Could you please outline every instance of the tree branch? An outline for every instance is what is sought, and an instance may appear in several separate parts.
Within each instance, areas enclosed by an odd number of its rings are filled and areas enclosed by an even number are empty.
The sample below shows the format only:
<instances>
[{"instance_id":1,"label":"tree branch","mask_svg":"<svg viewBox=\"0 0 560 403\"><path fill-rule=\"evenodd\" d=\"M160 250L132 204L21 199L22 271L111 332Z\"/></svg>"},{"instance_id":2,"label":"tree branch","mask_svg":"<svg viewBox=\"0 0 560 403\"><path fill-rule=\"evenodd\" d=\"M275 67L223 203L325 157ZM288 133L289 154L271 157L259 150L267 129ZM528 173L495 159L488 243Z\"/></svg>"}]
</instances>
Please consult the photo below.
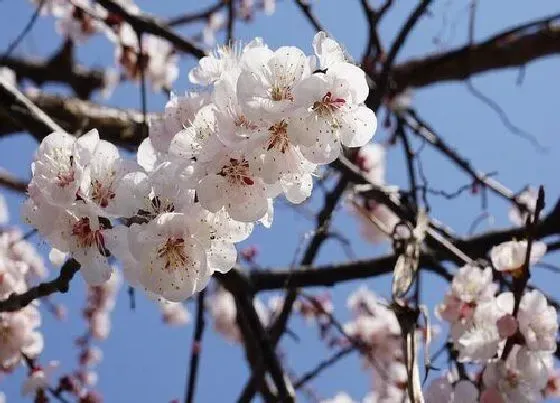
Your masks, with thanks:
<instances>
[{"instance_id":1,"label":"tree branch","mask_svg":"<svg viewBox=\"0 0 560 403\"><path fill-rule=\"evenodd\" d=\"M201 350L201 343L205 325L204 316L204 302L205 290L203 289L199 294L197 300L197 315L194 330L189 369L187 387L185 397L185 403L191 403L194 401L194 397Z\"/></svg>"},{"instance_id":2,"label":"tree branch","mask_svg":"<svg viewBox=\"0 0 560 403\"><path fill-rule=\"evenodd\" d=\"M144 137L142 112L129 109L121 109L100 105L92 102L80 100L76 98L68 98L37 92L27 93L27 98L33 102L59 124L70 133L89 130L95 127L99 130L101 137L118 145L129 148L133 148L140 144ZM22 121L10 119L12 112L4 112L0 107L0 137L9 134L29 130ZM53 131L51 129L31 133L39 140ZM156 115L149 115L150 119Z\"/></svg>"},{"instance_id":3,"label":"tree branch","mask_svg":"<svg viewBox=\"0 0 560 403\"><path fill-rule=\"evenodd\" d=\"M219 0L216 4L212 5L205 9L199 12L194 13L186 14L169 19L166 24L167 26L172 27L179 25L188 24L197 21L206 20L214 13L218 11L226 5L227 1L223 0Z\"/></svg>"},{"instance_id":4,"label":"tree branch","mask_svg":"<svg viewBox=\"0 0 560 403\"><path fill-rule=\"evenodd\" d=\"M31 288L22 294L12 294L7 299L0 301L0 312L13 312L21 309L30 304L33 300L51 295L55 293L64 293L68 292L70 282L80 268L80 264L75 259L69 259L64 264L61 269L58 277L48 282L43 283Z\"/></svg>"},{"instance_id":5,"label":"tree branch","mask_svg":"<svg viewBox=\"0 0 560 403\"><path fill-rule=\"evenodd\" d=\"M319 363L316 367L309 371L304 374L301 378L294 382L294 387L296 390L301 388L308 382L316 377L324 370L328 368L355 350L355 347L352 345L347 347L340 350L327 359Z\"/></svg>"},{"instance_id":6,"label":"tree branch","mask_svg":"<svg viewBox=\"0 0 560 403\"><path fill-rule=\"evenodd\" d=\"M64 130L39 108L24 95L15 87L5 81L0 80L0 109L6 110L6 118L21 125L23 129L27 130L35 136L39 136L44 137L53 132L64 132Z\"/></svg>"},{"instance_id":7,"label":"tree branch","mask_svg":"<svg viewBox=\"0 0 560 403\"><path fill-rule=\"evenodd\" d=\"M408 61L397 65L392 69L391 76L394 85L391 90L395 93L401 92L407 88L418 88L441 82L456 80L463 80L473 75L506 68L521 66L545 56L560 53L560 27L556 24L543 24L541 20L531 24L525 24L519 27L525 29L536 24L542 25L536 32L518 33L516 28L494 36L483 42L471 45L467 45L457 49L441 53L437 53L421 59ZM550 17L551 20L558 17Z\"/></svg>"},{"instance_id":8,"label":"tree branch","mask_svg":"<svg viewBox=\"0 0 560 403\"><path fill-rule=\"evenodd\" d=\"M0 60L0 65L7 67L14 71L18 80L29 79L38 86L40 86L47 82L68 84L77 95L82 99L87 99L93 91L101 89L107 85L105 71L101 69L95 69L89 70L73 62L72 58L67 56L67 54L62 51L56 53L50 60L30 59L25 59L14 57L10 57Z\"/></svg>"},{"instance_id":9,"label":"tree branch","mask_svg":"<svg viewBox=\"0 0 560 403\"><path fill-rule=\"evenodd\" d=\"M121 17L139 33L147 33L158 36L172 43L176 48L178 50L192 55L199 59L205 56L205 52L186 39L182 37L165 27L164 23L158 21L154 18L150 16L141 14L133 15L127 12L125 8L111 0L97 0L97 2L107 10Z\"/></svg>"},{"instance_id":10,"label":"tree branch","mask_svg":"<svg viewBox=\"0 0 560 403\"><path fill-rule=\"evenodd\" d=\"M23 193L27 192L27 186L28 182L17 178L13 176L4 170L0 168L0 186L16 192Z\"/></svg>"},{"instance_id":11,"label":"tree branch","mask_svg":"<svg viewBox=\"0 0 560 403\"><path fill-rule=\"evenodd\" d=\"M325 31L318 19L313 13L311 7L308 3L303 0L295 0L296 4L305 16L308 21L318 33L320 31Z\"/></svg>"},{"instance_id":12,"label":"tree branch","mask_svg":"<svg viewBox=\"0 0 560 403\"><path fill-rule=\"evenodd\" d=\"M379 76L376 80L376 87L372 99L368 104L375 112L379 107L383 98L387 94L388 88L389 80L394 63L398 54L412 30L422 15L426 12L427 8L433 0L421 0L410 15L405 23L401 28L389 51L381 72Z\"/></svg>"},{"instance_id":13,"label":"tree branch","mask_svg":"<svg viewBox=\"0 0 560 403\"><path fill-rule=\"evenodd\" d=\"M253 335L262 356L264 363L271 375L278 392L278 397L281 402L291 402L294 400L293 395L293 389L283 371L281 365L275 352L275 346L272 342L266 330L264 329L253 304L252 299L253 294L245 277L236 270L232 269L227 274L215 274L220 284L232 294L237 302L238 308L245 319Z\"/></svg>"},{"instance_id":14,"label":"tree branch","mask_svg":"<svg viewBox=\"0 0 560 403\"><path fill-rule=\"evenodd\" d=\"M386 255L375 259L359 260L340 264L312 267L306 266L290 269L278 269L252 270L249 274L249 281L255 290L263 290L282 289L286 287L299 287L332 286L342 282L373 277L391 273L394 267L397 256L391 255ZM526 230L524 226L496 231L492 231L466 239L459 239L453 244L473 259L486 257L491 248L500 243L524 236ZM538 240L553 235L560 235L560 202L546 217L535 224L534 231L534 239ZM452 275L435 266L433 258L440 262L451 260L451 255L439 253L431 254L423 253L420 258L420 266L443 277L448 281L452 279Z\"/></svg>"}]
</instances>

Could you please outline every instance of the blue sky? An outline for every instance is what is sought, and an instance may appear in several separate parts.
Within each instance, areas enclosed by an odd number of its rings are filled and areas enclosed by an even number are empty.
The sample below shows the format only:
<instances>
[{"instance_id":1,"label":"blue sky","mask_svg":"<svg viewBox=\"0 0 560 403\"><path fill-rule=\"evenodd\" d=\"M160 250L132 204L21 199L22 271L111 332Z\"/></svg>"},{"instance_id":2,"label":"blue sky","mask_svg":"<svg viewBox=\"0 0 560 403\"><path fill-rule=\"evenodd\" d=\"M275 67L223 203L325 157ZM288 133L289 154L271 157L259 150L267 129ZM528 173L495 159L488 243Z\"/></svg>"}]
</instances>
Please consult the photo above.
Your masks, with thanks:
<instances>
[{"instance_id":1,"label":"blue sky","mask_svg":"<svg viewBox=\"0 0 560 403\"><path fill-rule=\"evenodd\" d=\"M555 56L527 65L523 84L517 85L519 68L475 77L473 84L499 103L514 123L536 136L549 152L541 153L525 140L508 132L494 112L470 94L463 83L440 84L414 92L414 107L450 143L482 171L499 173L495 177L516 192L528 184L545 185L548 205L553 205L560 193L557 153L560 149L557 96L560 92L559 58ZM123 287L113 318L111 336L99 345L106 355L99 367L99 387L107 402L166 402L183 396L193 326L176 329L163 326L157 307L138 293L137 310L131 313ZM197 396L199 402L227 402L235 400L248 376L243 351L237 346L229 344L208 329L204 338ZM430 15L422 19L398 56L400 61L464 43L467 37L467 1L436 0ZM275 222L270 230L258 229L245 244L259 244L259 264L271 267L287 267L304 233L315 225L281 203L277 203ZM261 15L251 24L236 24L236 37L246 42L259 35L273 48L290 43L310 53L313 31L290 0L278 1L276 13L270 17ZM40 361L61 360L63 369L73 368L77 359L73 339L85 331L80 311L84 303L84 282L79 276L73 281L70 294L56 296L55 300L69 308L69 320L62 325L45 312L43 328L46 344ZM359 61L367 38L367 28L357 0L320 0L314 8L323 25ZM558 11L553 1L527 1L493 0L479 5L475 39L479 40L506 27ZM325 399L342 389L361 400L370 387L368 375L361 371L355 353L327 371L312 384ZM322 359L328 351L317 339L317 331L295 318L289 327L301 336L299 343L285 337L281 348L287 355L287 365L300 374ZM471 223L480 213L480 197L467 194L451 202L434 195L430 199L433 216L447 224L460 234L466 233ZM23 134L0 138L0 166L23 178L29 177L31 160L36 143L30 136ZM431 187L451 191L470 180L427 146L421 156ZM5 49L28 20L33 10L27 1L5 0L0 2L0 49ZM30 56L46 56L59 46L61 39L54 31L52 19L42 18L15 54ZM373 257L388 250L388 245L372 246L358 238L356 222L342 209L338 209L333 226L350 238L357 257ZM347 318L346 297L363 283L386 297L390 292L390 276L348 283L330 290L340 320ZM79 61L87 66L99 67L113 64L113 49L104 38L95 38L78 49ZM381 39L388 46L415 1L401 1L381 24ZM138 3L146 10L168 17L181 8L184 12L208 5L209 1L192 2L143 0ZM396 147L389 151L387 172L388 182L406 187L406 171L400 148ZM492 219L482 223L478 230L507 227L507 204L491 195L488 206ZM138 86L126 83L107 102L96 95L96 100L120 107L139 107ZM432 307L443 295L446 287L440 280L427 276L424 302ZM348 259L338 244L326 242L316 263L341 262ZM0 384L11 402L20 401L19 387L24 371L20 369L15 376L8 376ZM537 269L532 281L558 296L557 279L543 269ZM194 62L187 55L181 62L181 74L174 88L179 93L189 88L186 75ZM2 191L8 199L13 224L20 225L19 212L22 195ZM150 94L147 105L151 111L162 111L165 101L162 95ZM308 206L313 209L321 208L321 197L318 193ZM373 141L384 142L388 135L381 127ZM34 237L40 250L45 253L49 247ZM64 88L52 86L53 91L67 93ZM436 44L434 38L439 35L444 43ZM557 257L553 255L546 259L553 264Z\"/></svg>"}]
</instances>

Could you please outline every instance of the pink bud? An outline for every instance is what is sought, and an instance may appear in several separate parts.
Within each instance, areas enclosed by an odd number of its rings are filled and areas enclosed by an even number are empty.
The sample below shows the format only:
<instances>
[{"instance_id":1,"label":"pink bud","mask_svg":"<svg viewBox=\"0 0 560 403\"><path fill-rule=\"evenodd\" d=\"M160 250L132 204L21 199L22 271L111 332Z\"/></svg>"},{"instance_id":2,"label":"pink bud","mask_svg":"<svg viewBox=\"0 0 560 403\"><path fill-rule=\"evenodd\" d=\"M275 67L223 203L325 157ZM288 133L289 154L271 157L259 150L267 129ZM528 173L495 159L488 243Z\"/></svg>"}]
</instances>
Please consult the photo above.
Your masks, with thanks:
<instances>
[{"instance_id":1,"label":"pink bud","mask_svg":"<svg viewBox=\"0 0 560 403\"><path fill-rule=\"evenodd\" d=\"M243 259L249 262L253 262L256 257L257 257L258 253L258 249L256 246L252 245L240 251L240 254Z\"/></svg>"},{"instance_id":2,"label":"pink bud","mask_svg":"<svg viewBox=\"0 0 560 403\"><path fill-rule=\"evenodd\" d=\"M497 388L493 387L483 391L480 398L480 403L504 403L504 401L500 393Z\"/></svg>"},{"instance_id":3,"label":"pink bud","mask_svg":"<svg viewBox=\"0 0 560 403\"><path fill-rule=\"evenodd\" d=\"M497 323L499 334L501 338L506 338L516 333L518 328L518 326L516 318L509 314L506 314L499 319Z\"/></svg>"}]
</instances>

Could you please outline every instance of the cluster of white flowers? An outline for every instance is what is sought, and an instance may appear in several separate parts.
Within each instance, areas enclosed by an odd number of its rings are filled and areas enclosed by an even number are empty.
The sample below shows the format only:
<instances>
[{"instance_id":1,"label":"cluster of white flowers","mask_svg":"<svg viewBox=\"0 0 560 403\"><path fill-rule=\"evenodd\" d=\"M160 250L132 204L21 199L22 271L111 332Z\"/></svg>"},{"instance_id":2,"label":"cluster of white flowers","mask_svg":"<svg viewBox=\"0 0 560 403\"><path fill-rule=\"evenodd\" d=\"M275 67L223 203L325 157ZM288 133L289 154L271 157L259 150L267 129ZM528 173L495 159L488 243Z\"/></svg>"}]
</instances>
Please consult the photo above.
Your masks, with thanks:
<instances>
[{"instance_id":1,"label":"cluster of white flowers","mask_svg":"<svg viewBox=\"0 0 560 403\"><path fill-rule=\"evenodd\" d=\"M151 84L154 91L164 88L169 90L179 74L178 64L178 57L175 53L173 47L169 42L151 34L142 34L141 44L139 38L134 29L119 16L108 12L107 10L92 0L49 0L43 1L33 0L37 5L42 4L42 13L56 17L56 28L59 34L77 43L83 43L96 33L104 34L115 47L115 63L120 66L127 78L131 80L139 80L143 72ZM139 9L132 0L116 0L129 14L135 15L139 13ZM113 71L109 70L106 78L108 86L112 86L120 79Z\"/></svg>"},{"instance_id":2,"label":"cluster of white flowers","mask_svg":"<svg viewBox=\"0 0 560 403\"><path fill-rule=\"evenodd\" d=\"M90 285L100 285L109 279L112 271L108 263L109 255L119 258L129 283L169 301L182 301L205 287L214 271L226 272L236 264L237 252L234 244L247 238L257 221L270 226L273 215L273 199L282 194L292 203L301 203L311 194L316 165L329 163L338 157L343 146L364 146L372 137L376 128L375 114L363 104L368 93L365 72L345 61L341 47L323 33L318 33L313 40L315 55L309 57L296 47L283 47L273 52L258 38L243 48L222 48L215 54L203 58L189 76L192 82L205 87L203 91L171 98L162 117L152 122L149 136L138 149L137 163L122 158L114 145L100 139L96 129L78 138L62 133L53 133L42 141L32 166L33 178L28 188L29 198L24 207L24 216L56 249L68 253L82 264L81 273Z\"/></svg>"},{"instance_id":3,"label":"cluster of white flowers","mask_svg":"<svg viewBox=\"0 0 560 403\"><path fill-rule=\"evenodd\" d=\"M13 293L24 293L32 284L34 279L44 277L47 273L42 260L32 245L23 239L23 235L20 231L0 226L0 299L4 300ZM6 372L12 371L21 361L24 353L27 357L35 357L43 350L43 336L37 329L41 324L41 316L36 304L31 304L22 309L12 313L8 312L0 313L0 370ZM2 216L2 223L7 221L8 214L5 202L0 194L0 216Z\"/></svg>"},{"instance_id":4,"label":"cluster of white flowers","mask_svg":"<svg viewBox=\"0 0 560 403\"><path fill-rule=\"evenodd\" d=\"M394 311L390 309L387 302L377 296L365 287L361 287L348 298L348 305L354 315L354 320L344 326L345 333L349 336L360 341L364 345L369 347L362 360L365 367L372 370L373 392L366 398L373 402L399 402L406 399L407 383L408 377L402 349L403 343L400 326Z\"/></svg>"},{"instance_id":5,"label":"cluster of white flowers","mask_svg":"<svg viewBox=\"0 0 560 403\"><path fill-rule=\"evenodd\" d=\"M439 316L451 325L450 335L460 362L483 364L482 386L480 390L480 401L491 402L538 402L547 391L548 379L556 379L553 369L553 354L556 350L556 339L558 331L558 320L555 308L549 305L545 296L538 290L526 291L521 298L518 313L514 316L514 295L510 292L504 292L497 295L498 287L493 281L492 267L481 268L473 265L466 265L457 272L443 303L436 309ZM518 277L523 268L527 251L527 241L509 241L494 247L490 253L494 269ZM469 380L446 380L442 378L434 383L430 389L432 396L448 396L461 395L461 401L470 402L478 401L479 392ZM534 242L529 263L534 264L547 251L543 242ZM504 360L502 353L509 337L515 339L515 345Z\"/></svg>"}]
</instances>

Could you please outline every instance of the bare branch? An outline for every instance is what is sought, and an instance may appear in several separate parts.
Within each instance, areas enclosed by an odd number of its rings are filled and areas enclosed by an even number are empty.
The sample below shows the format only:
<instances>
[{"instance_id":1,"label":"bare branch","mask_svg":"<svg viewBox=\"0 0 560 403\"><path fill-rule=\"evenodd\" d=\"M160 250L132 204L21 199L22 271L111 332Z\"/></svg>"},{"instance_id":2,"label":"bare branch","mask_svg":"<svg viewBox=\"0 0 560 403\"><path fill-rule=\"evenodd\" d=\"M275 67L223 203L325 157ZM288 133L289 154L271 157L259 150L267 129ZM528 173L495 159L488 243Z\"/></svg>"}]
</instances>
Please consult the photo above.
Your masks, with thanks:
<instances>
[{"instance_id":1,"label":"bare branch","mask_svg":"<svg viewBox=\"0 0 560 403\"><path fill-rule=\"evenodd\" d=\"M343 349L342 349L327 359L319 363L316 367L311 370L307 372L298 380L294 382L294 387L296 390L302 388L306 383L310 381L316 377L324 370L328 368L346 356L350 353L355 350L355 346L349 346Z\"/></svg>"},{"instance_id":2,"label":"bare branch","mask_svg":"<svg viewBox=\"0 0 560 403\"><path fill-rule=\"evenodd\" d=\"M535 32L518 33L519 29L515 28L496 35L481 43L464 46L455 50L439 53L417 60L413 60L396 65L391 72L391 76L394 86L391 91L398 93L409 87L416 88L447 81L456 80L463 80L473 75L500 69L521 66L545 56L560 53L560 30L557 24L544 24L540 20L532 23L519 26L525 29L537 25L541 27ZM548 20L554 20L551 16Z\"/></svg>"},{"instance_id":3,"label":"bare branch","mask_svg":"<svg viewBox=\"0 0 560 403\"><path fill-rule=\"evenodd\" d=\"M201 350L201 343L205 325L204 316L204 302L205 290L203 289L199 294L197 300L197 314L191 351L190 363L189 367L187 387L185 397L185 403L191 403L194 401L194 397Z\"/></svg>"},{"instance_id":4,"label":"bare branch","mask_svg":"<svg viewBox=\"0 0 560 403\"><path fill-rule=\"evenodd\" d=\"M111 0L97 0L99 4L109 11L116 14L121 17L135 29L138 33L147 33L158 36L168 41L174 45L176 49L194 56L199 59L205 56L205 52L186 39L182 37L165 27L164 23L158 21L154 18L150 16L141 14L133 15L129 13L120 5Z\"/></svg>"},{"instance_id":5,"label":"bare branch","mask_svg":"<svg viewBox=\"0 0 560 403\"><path fill-rule=\"evenodd\" d=\"M295 0L296 5L297 5L305 16L308 21L318 33L320 31L324 31L326 32L324 28L322 26L317 17L313 14L311 6L305 1L303 0Z\"/></svg>"},{"instance_id":6,"label":"bare branch","mask_svg":"<svg viewBox=\"0 0 560 403\"><path fill-rule=\"evenodd\" d=\"M293 389L284 373L274 350L275 346L272 342L267 332L263 327L257 314L251 297L252 293L246 280L237 270L232 269L227 274L215 274L215 276L222 285L234 296L240 310L239 313L243 315L253 335L262 356L264 363L271 375L278 391L278 398L283 402L290 402L294 401L293 394Z\"/></svg>"},{"instance_id":7,"label":"bare branch","mask_svg":"<svg viewBox=\"0 0 560 403\"><path fill-rule=\"evenodd\" d=\"M386 255L375 259L359 260L345 263L314 267L306 266L288 269L277 269L255 270L250 271L249 280L255 290L269 290L290 287L332 286L345 281L374 277L392 272L397 257L393 255ZM524 226L492 231L469 238L456 240L454 245L474 259L486 257L491 248L500 243L524 236L526 230ZM534 231L534 240L541 239L549 236L560 234L560 202L551 213L535 224ZM420 259L420 266L441 276L447 280L451 280L452 276L434 263L434 259L438 262L453 260L451 256L439 251L433 255L422 253ZM549 252L558 248L550 247Z\"/></svg>"},{"instance_id":8,"label":"bare branch","mask_svg":"<svg viewBox=\"0 0 560 403\"><path fill-rule=\"evenodd\" d=\"M16 122L35 136L39 136L44 137L53 132L64 132L64 130L22 93L16 88L5 81L0 80L0 108L7 112L6 118Z\"/></svg>"},{"instance_id":9,"label":"bare branch","mask_svg":"<svg viewBox=\"0 0 560 403\"><path fill-rule=\"evenodd\" d=\"M0 301L0 312L13 312L22 309L36 299L48 296L55 293L64 293L68 292L70 282L80 268L80 264L75 259L68 259L62 267L58 277L48 282L43 283L29 289L25 293L19 294L12 294L7 299Z\"/></svg>"},{"instance_id":10,"label":"bare branch","mask_svg":"<svg viewBox=\"0 0 560 403\"><path fill-rule=\"evenodd\" d=\"M203 21L208 19L214 13L218 11L226 5L228 1L220 0L216 4L212 5L205 9L199 12L195 13L186 14L169 19L166 24L167 26L172 27L179 25L188 24L197 21Z\"/></svg>"},{"instance_id":11,"label":"bare branch","mask_svg":"<svg viewBox=\"0 0 560 403\"><path fill-rule=\"evenodd\" d=\"M29 79L38 86L40 86L47 82L68 84L77 95L83 99L87 99L93 91L101 89L106 86L106 78L105 71L101 69L95 69L89 70L73 62L73 59L64 51L71 42L66 42L61 50L48 60L34 59L26 59L14 57L8 57L0 60L0 64L9 68L15 72L18 80L25 79Z\"/></svg>"},{"instance_id":12,"label":"bare branch","mask_svg":"<svg viewBox=\"0 0 560 403\"><path fill-rule=\"evenodd\" d=\"M409 111L404 117L406 125L412 129L413 133L422 138L452 161L458 167L472 177L475 182L486 187L499 196L515 205L522 210L526 210L526 205L517 199L519 198L513 192L496 180L483 173L476 171L468 160L460 155L439 136L413 111Z\"/></svg>"},{"instance_id":13,"label":"bare branch","mask_svg":"<svg viewBox=\"0 0 560 403\"><path fill-rule=\"evenodd\" d=\"M376 86L373 98L368 104L375 112L377 110L388 89L389 80L394 63L398 54L412 30L421 17L426 11L432 0L421 0L410 15L405 23L401 28L389 51L381 72L379 76L376 80Z\"/></svg>"},{"instance_id":14,"label":"bare branch","mask_svg":"<svg viewBox=\"0 0 560 403\"><path fill-rule=\"evenodd\" d=\"M28 98L70 133L85 131L95 128L99 130L101 137L120 146L132 148L140 144L144 137L142 113L135 110L114 108L100 105L92 102L80 100L76 98L65 98L38 92L26 94ZM3 111L0 107L0 136L23 131L27 129L23 122L11 120L12 113ZM32 133L39 140L53 131L44 129L44 131ZM156 115L148 115L149 119Z\"/></svg>"},{"instance_id":15,"label":"bare branch","mask_svg":"<svg viewBox=\"0 0 560 403\"><path fill-rule=\"evenodd\" d=\"M28 182L15 177L11 175L11 174L0 168L0 186L16 192L25 193L27 190L27 186Z\"/></svg>"}]
</instances>

